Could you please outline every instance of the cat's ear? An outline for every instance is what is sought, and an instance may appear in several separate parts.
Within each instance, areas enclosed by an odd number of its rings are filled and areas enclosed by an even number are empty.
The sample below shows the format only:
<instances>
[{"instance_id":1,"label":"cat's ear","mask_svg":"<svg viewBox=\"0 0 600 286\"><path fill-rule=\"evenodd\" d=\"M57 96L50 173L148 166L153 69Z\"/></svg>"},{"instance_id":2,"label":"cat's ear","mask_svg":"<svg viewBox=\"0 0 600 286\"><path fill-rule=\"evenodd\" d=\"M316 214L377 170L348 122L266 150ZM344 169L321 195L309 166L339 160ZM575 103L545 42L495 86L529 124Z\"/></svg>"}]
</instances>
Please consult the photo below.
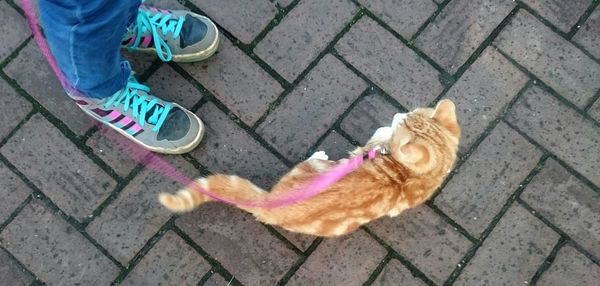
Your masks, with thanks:
<instances>
[{"instance_id":1,"label":"cat's ear","mask_svg":"<svg viewBox=\"0 0 600 286\"><path fill-rule=\"evenodd\" d=\"M412 135L408 132L399 132L394 138L392 147L395 151L393 155L395 159L404 164L417 166L422 164L428 162L429 158L429 152L427 148L421 144L412 141Z\"/></svg>"},{"instance_id":2,"label":"cat's ear","mask_svg":"<svg viewBox=\"0 0 600 286\"><path fill-rule=\"evenodd\" d=\"M456 136L460 136L460 128L457 120L455 104L451 100L445 99L439 102L436 107L431 117L431 118L435 119L438 123L444 127L454 135Z\"/></svg>"}]
</instances>

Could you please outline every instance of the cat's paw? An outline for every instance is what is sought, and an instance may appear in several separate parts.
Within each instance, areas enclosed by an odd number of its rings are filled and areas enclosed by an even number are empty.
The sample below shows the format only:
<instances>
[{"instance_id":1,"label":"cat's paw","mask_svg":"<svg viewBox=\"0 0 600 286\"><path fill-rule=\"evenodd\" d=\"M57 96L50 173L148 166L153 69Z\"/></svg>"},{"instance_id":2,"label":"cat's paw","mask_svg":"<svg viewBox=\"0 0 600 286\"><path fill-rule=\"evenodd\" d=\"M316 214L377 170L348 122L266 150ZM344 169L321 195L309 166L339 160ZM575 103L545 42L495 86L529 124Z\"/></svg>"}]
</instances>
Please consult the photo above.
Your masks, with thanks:
<instances>
[{"instance_id":1,"label":"cat's paw","mask_svg":"<svg viewBox=\"0 0 600 286\"><path fill-rule=\"evenodd\" d=\"M319 152L315 152L308 160L312 160L316 159L321 160L327 160L329 159L327 153L326 155L325 151L317 151Z\"/></svg>"}]
</instances>

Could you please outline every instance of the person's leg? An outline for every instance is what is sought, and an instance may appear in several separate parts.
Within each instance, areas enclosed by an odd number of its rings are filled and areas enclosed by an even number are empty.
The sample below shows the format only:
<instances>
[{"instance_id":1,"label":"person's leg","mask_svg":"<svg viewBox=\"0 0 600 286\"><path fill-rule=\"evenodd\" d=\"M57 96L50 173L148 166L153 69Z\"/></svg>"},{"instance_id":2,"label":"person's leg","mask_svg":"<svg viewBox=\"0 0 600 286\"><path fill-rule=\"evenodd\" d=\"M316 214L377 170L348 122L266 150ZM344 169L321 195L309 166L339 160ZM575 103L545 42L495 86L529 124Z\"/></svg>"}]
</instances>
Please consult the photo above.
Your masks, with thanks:
<instances>
[{"instance_id":1,"label":"person's leg","mask_svg":"<svg viewBox=\"0 0 600 286\"><path fill-rule=\"evenodd\" d=\"M40 17L47 41L54 56L61 70L71 85L86 96L97 98L109 97L125 87L131 72L130 65L120 56L121 41L129 26L136 18L140 0L121 0L117 1L107 0L39 0Z\"/></svg>"}]
</instances>

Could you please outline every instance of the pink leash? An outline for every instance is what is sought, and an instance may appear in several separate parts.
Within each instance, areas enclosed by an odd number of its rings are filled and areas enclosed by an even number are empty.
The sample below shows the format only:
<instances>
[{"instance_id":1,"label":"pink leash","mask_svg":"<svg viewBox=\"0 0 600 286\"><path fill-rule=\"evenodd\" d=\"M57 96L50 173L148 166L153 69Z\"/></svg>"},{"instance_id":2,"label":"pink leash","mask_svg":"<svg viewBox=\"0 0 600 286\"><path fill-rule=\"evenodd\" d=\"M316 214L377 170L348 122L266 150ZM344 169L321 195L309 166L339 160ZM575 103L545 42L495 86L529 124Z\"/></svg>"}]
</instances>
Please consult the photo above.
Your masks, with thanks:
<instances>
[{"instance_id":1,"label":"pink leash","mask_svg":"<svg viewBox=\"0 0 600 286\"><path fill-rule=\"evenodd\" d=\"M120 135L111 135L104 132L105 137L115 137L109 139L115 143L119 141L120 145L124 146L128 149L126 153L138 162L146 167L169 177L185 186L191 187L214 200L241 207L252 208L276 208L290 205L307 200L321 193L350 173L359 168L364 162L365 158L372 159L378 154L376 149L370 150L366 156L357 156L349 159L343 164L338 165L334 167L329 171L316 177L308 184L302 187L289 192L282 196L271 200L257 201L234 200L221 197L199 186L198 183L190 179L170 164L155 154L151 152L141 148ZM44 56L68 94L72 95L83 96L80 92L70 84L59 68L40 30L38 22L33 7L30 0L21 0L22 6L24 11L29 25L33 33L34 38Z\"/></svg>"}]
</instances>

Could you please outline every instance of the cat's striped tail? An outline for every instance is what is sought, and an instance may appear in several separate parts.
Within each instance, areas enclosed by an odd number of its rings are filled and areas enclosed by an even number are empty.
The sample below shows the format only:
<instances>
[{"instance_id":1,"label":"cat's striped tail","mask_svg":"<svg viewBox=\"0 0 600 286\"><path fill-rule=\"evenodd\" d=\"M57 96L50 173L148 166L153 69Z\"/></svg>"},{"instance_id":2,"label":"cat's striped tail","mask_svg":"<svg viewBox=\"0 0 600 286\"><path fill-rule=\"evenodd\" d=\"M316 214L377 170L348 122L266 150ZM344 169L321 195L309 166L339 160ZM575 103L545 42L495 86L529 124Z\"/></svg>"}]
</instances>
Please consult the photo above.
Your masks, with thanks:
<instances>
[{"instance_id":1,"label":"cat's striped tail","mask_svg":"<svg viewBox=\"0 0 600 286\"><path fill-rule=\"evenodd\" d=\"M200 187L228 200L237 201L248 201L259 202L266 199L269 193L245 179L237 176L219 175L210 176L196 180L197 186L188 186L175 194L165 193L159 194L159 200L165 207L174 212L186 212L194 209L205 202L213 201L212 199L198 191L196 187Z\"/></svg>"}]
</instances>

